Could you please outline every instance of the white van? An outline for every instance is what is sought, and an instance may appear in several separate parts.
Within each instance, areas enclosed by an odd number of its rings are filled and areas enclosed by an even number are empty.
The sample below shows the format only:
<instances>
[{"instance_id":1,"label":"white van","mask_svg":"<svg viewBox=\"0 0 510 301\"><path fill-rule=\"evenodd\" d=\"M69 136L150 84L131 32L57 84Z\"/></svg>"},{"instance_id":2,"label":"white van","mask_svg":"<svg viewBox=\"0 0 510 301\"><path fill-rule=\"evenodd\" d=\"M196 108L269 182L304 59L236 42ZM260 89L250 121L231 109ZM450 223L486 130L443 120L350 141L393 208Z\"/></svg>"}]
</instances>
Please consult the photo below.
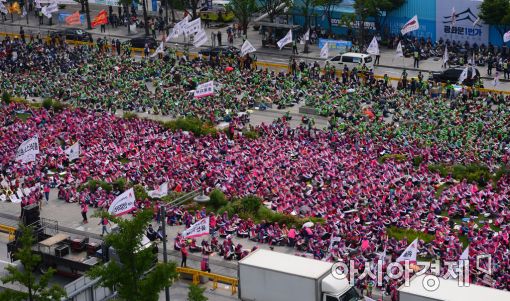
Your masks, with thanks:
<instances>
[{"instance_id":1,"label":"white van","mask_svg":"<svg viewBox=\"0 0 510 301\"><path fill-rule=\"evenodd\" d=\"M348 52L341 55L336 56L328 60L330 64L334 64L338 66L343 69L345 65L351 70L355 67L360 68L365 64L368 69L373 69L374 63L372 56L368 54ZM336 68L339 69L339 67Z\"/></svg>"}]
</instances>

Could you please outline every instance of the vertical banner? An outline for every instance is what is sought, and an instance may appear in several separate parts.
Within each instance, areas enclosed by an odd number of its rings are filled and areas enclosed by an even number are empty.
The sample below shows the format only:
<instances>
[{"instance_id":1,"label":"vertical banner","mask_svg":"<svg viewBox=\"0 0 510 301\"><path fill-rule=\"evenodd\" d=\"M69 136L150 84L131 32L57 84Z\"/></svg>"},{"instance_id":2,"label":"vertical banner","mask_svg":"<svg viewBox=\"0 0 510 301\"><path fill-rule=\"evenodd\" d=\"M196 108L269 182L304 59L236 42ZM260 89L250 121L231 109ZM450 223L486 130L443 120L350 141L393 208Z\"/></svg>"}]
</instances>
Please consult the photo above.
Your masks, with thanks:
<instances>
[{"instance_id":1,"label":"vertical banner","mask_svg":"<svg viewBox=\"0 0 510 301\"><path fill-rule=\"evenodd\" d=\"M476 1L456 0L436 0L436 40L442 39L445 40L447 39L462 42L468 41L471 44L476 43L480 45L482 43L487 45L489 40L489 26L480 21L479 16L479 8L480 2Z\"/></svg>"}]
</instances>

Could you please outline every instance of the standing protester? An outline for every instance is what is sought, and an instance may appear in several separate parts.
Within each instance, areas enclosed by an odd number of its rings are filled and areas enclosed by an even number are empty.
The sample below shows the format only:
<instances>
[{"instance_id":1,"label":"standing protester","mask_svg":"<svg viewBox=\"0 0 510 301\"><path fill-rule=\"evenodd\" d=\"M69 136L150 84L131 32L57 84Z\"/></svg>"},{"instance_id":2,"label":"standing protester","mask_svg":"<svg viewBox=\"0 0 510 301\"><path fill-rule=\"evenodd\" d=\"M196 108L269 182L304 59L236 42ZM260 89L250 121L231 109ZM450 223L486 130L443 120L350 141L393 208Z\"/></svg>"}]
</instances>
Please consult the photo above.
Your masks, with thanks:
<instances>
[{"instance_id":1,"label":"standing protester","mask_svg":"<svg viewBox=\"0 0 510 301\"><path fill-rule=\"evenodd\" d=\"M415 50L413 54L414 60L413 67L415 68L419 68L419 54L420 56L419 48L415 48Z\"/></svg>"},{"instance_id":2,"label":"standing protester","mask_svg":"<svg viewBox=\"0 0 510 301\"><path fill-rule=\"evenodd\" d=\"M25 38L25 34L24 30L22 26L20 26L20 36L23 43L27 42L26 41Z\"/></svg>"},{"instance_id":3,"label":"standing protester","mask_svg":"<svg viewBox=\"0 0 510 301\"><path fill-rule=\"evenodd\" d=\"M488 64L487 73L490 77L492 74L492 70L494 66L494 62L492 56L489 56L487 63Z\"/></svg>"},{"instance_id":4,"label":"standing protester","mask_svg":"<svg viewBox=\"0 0 510 301\"><path fill-rule=\"evenodd\" d=\"M49 199L50 187L48 182L44 184L44 188L43 189L44 195L46 202L47 205L49 203Z\"/></svg>"},{"instance_id":5,"label":"standing protester","mask_svg":"<svg viewBox=\"0 0 510 301\"><path fill-rule=\"evenodd\" d=\"M217 35L218 45L219 46L221 47L222 45L222 40L221 31L218 31Z\"/></svg>"},{"instance_id":6,"label":"standing protester","mask_svg":"<svg viewBox=\"0 0 510 301\"><path fill-rule=\"evenodd\" d=\"M102 232L101 236L103 236L105 232L108 234L109 234L108 230L107 229L107 225L108 225L112 226L111 225L110 221L105 217L103 217L98 225L102 225Z\"/></svg>"},{"instance_id":7,"label":"standing protester","mask_svg":"<svg viewBox=\"0 0 510 301\"><path fill-rule=\"evenodd\" d=\"M188 252L186 244L184 242L181 247L181 256L182 258L181 263L181 267L187 267L187 260Z\"/></svg>"},{"instance_id":8,"label":"standing protester","mask_svg":"<svg viewBox=\"0 0 510 301\"><path fill-rule=\"evenodd\" d=\"M87 224L88 222L87 215L88 209L88 205L84 202L82 202L81 205L81 212L83 219L83 224Z\"/></svg>"},{"instance_id":9,"label":"standing protester","mask_svg":"<svg viewBox=\"0 0 510 301\"><path fill-rule=\"evenodd\" d=\"M297 41L294 39L292 42L292 53L297 55L298 54L297 45Z\"/></svg>"}]
</instances>

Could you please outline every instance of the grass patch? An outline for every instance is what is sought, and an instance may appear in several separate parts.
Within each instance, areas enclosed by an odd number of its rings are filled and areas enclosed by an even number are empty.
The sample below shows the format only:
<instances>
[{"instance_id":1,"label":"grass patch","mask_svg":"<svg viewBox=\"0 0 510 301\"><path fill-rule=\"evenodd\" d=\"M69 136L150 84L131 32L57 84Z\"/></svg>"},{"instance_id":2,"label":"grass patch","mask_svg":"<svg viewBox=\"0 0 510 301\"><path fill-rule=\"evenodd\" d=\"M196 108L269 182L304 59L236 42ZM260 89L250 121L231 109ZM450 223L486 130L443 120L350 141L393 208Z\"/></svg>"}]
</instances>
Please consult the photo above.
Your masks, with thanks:
<instances>
[{"instance_id":1,"label":"grass patch","mask_svg":"<svg viewBox=\"0 0 510 301\"><path fill-rule=\"evenodd\" d=\"M132 112L124 112L123 114L123 118L129 120L135 119L138 118L137 114Z\"/></svg>"},{"instance_id":2,"label":"grass patch","mask_svg":"<svg viewBox=\"0 0 510 301\"><path fill-rule=\"evenodd\" d=\"M32 115L28 113L18 113L17 112L16 117L19 119L24 123L26 123L27 119L28 119L33 116Z\"/></svg>"},{"instance_id":3,"label":"grass patch","mask_svg":"<svg viewBox=\"0 0 510 301\"><path fill-rule=\"evenodd\" d=\"M211 135L216 138L218 131L211 122L204 122L196 118L190 117L180 118L162 123L162 126L167 129L173 131L177 131L179 130L191 132L196 136L202 136Z\"/></svg>"},{"instance_id":4,"label":"grass patch","mask_svg":"<svg viewBox=\"0 0 510 301\"><path fill-rule=\"evenodd\" d=\"M435 196L436 198L440 198L444 190L448 189L452 184L448 183L444 183L442 184L436 189Z\"/></svg>"},{"instance_id":5,"label":"grass patch","mask_svg":"<svg viewBox=\"0 0 510 301\"><path fill-rule=\"evenodd\" d=\"M471 183L476 183L481 187L485 187L491 181L493 186L495 188L497 187L497 183L502 177L510 175L510 166L503 166L498 169L495 173L491 173L488 167L484 165L480 164L474 164L464 165L458 164L454 165L440 164L432 164L428 166L429 171L436 173L439 173L442 177L446 177L450 175L456 180L459 181L466 180Z\"/></svg>"},{"instance_id":6,"label":"grass patch","mask_svg":"<svg viewBox=\"0 0 510 301\"><path fill-rule=\"evenodd\" d=\"M385 162L389 160L393 160L397 162L405 162L407 159L406 155L400 154L385 154L378 158L377 160L380 164L384 164Z\"/></svg>"},{"instance_id":7,"label":"grass patch","mask_svg":"<svg viewBox=\"0 0 510 301\"><path fill-rule=\"evenodd\" d=\"M256 196L251 195L238 199L234 199L229 202L218 210L219 213L228 212L229 216L236 214L238 214L240 218L245 219L249 218L258 223L262 221L273 223L277 221L280 225L285 224L288 226L295 226L299 228L306 222L311 221L315 223L322 223L325 221L321 218L314 217L302 218L290 215L279 213L267 208L268 207L263 206L261 199Z\"/></svg>"},{"instance_id":8,"label":"grass patch","mask_svg":"<svg viewBox=\"0 0 510 301\"><path fill-rule=\"evenodd\" d=\"M125 164L129 163L131 161L127 158L123 157L119 157L118 160L120 163Z\"/></svg>"},{"instance_id":9,"label":"grass patch","mask_svg":"<svg viewBox=\"0 0 510 301\"><path fill-rule=\"evenodd\" d=\"M417 238L424 241L425 243L429 243L435 239L434 235L427 234L413 229L406 229L400 228L393 226L390 227L386 229L386 230L389 237L392 237L398 240L401 240L406 239L408 243L410 243L415 239Z\"/></svg>"},{"instance_id":10,"label":"grass patch","mask_svg":"<svg viewBox=\"0 0 510 301\"><path fill-rule=\"evenodd\" d=\"M258 131L249 129L251 130L246 130L242 132L244 137L248 139L253 140L257 139L260 136Z\"/></svg>"}]
</instances>

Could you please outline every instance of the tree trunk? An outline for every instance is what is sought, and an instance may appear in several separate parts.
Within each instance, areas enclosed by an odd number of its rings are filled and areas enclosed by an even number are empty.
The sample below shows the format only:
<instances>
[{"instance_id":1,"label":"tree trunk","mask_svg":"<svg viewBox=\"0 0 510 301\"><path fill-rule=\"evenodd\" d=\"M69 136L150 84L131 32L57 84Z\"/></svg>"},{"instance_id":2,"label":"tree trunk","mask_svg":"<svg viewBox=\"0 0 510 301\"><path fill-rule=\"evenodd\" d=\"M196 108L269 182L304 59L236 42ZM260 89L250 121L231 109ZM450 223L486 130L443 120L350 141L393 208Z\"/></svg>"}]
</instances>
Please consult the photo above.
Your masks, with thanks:
<instances>
[{"instance_id":1,"label":"tree trunk","mask_svg":"<svg viewBox=\"0 0 510 301\"><path fill-rule=\"evenodd\" d=\"M88 0L85 0L86 17L87 21L87 29L91 30L92 29L91 22L90 13L89 4Z\"/></svg>"},{"instance_id":2,"label":"tree trunk","mask_svg":"<svg viewBox=\"0 0 510 301\"><path fill-rule=\"evenodd\" d=\"M143 0L143 13L144 19L145 35L148 36L149 36L149 28L147 12L146 6L147 4L146 0Z\"/></svg>"}]
</instances>

